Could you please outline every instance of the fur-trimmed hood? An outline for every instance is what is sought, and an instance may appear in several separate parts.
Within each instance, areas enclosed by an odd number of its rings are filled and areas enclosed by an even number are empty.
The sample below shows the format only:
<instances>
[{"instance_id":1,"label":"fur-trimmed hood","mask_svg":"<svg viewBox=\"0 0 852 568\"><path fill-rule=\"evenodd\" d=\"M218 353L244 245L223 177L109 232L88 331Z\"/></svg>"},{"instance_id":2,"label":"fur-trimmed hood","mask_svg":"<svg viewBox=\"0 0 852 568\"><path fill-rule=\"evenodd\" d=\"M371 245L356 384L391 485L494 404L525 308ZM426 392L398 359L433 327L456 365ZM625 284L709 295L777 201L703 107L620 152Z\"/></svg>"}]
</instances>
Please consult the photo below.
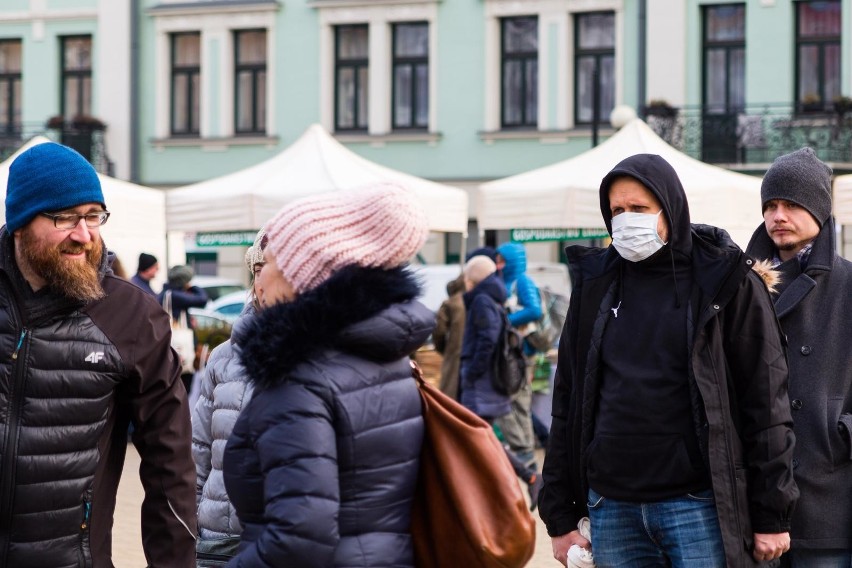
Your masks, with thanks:
<instances>
[{"instance_id":1,"label":"fur-trimmed hood","mask_svg":"<svg viewBox=\"0 0 852 568\"><path fill-rule=\"evenodd\" d=\"M240 347L240 357L250 379L260 390L287 380L287 375L299 364L314 358L326 349L336 349L375 361L393 361L409 354L423 344L434 327L434 314L414 299L420 294L420 286L413 273L406 268L384 269L349 266L339 271L318 287L300 295L292 302L278 304L262 310L235 333L235 341Z\"/></svg>"}]
</instances>

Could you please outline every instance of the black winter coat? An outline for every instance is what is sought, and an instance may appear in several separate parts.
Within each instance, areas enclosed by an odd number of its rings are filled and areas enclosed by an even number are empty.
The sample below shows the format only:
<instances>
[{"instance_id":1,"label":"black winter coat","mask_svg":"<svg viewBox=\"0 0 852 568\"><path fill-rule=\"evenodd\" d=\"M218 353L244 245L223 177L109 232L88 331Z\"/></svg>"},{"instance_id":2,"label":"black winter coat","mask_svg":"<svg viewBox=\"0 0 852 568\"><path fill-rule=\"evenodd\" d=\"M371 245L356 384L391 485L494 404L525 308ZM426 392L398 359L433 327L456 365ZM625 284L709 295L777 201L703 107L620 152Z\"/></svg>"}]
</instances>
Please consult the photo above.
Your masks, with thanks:
<instances>
[{"instance_id":1,"label":"black winter coat","mask_svg":"<svg viewBox=\"0 0 852 568\"><path fill-rule=\"evenodd\" d=\"M414 299L420 290L413 276L405 269L384 270L348 267L290 303L277 304L260 312L236 341L242 347L241 360L256 390L253 399L241 414L226 447L224 461L225 484L244 529L239 551L228 567L410 567L414 564L410 530L410 513L418 472L423 429L419 391L411 374L408 354L420 347L434 327L434 314Z\"/></svg>"},{"instance_id":2,"label":"black winter coat","mask_svg":"<svg viewBox=\"0 0 852 568\"><path fill-rule=\"evenodd\" d=\"M140 476L146 497L140 512L146 558L152 568L195 567L195 473L190 451L191 433L186 392L179 378L180 364L171 347L168 317L152 296L130 283L111 274L106 251L100 268L105 297L85 305L57 295L46 288L34 296L15 265L12 238L3 227L0 231L0 359L0 567L60 567L111 566L112 530L117 489L127 446L128 423L134 422L133 440L141 456Z\"/></svg>"},{"instance_id":3,"label":"black winter coat","mask_svg":"<svg viewBox=\"0 0 852 568\"><path fill-rule=\"evenodd\" d=\"M794 472L801 494L792 522L792 547L852 550L852 346L852 262L836 255L833 220L828 220L815 240L806 268L803 272L797 258L780 264L781 281L774 305L789 345L788 357L790 368L789 392L797 444L794 453ZM776 249L762 224L753 235L747 250L757 258L773 258Z\"/></svg>"},{"instance_id":4,"label":"black winter coat","mask_svg":"<svg viewBox=\"0 0 852 568\"><path fill-rule=\"evenodd\" d=\"M680 254L688 254L692 264L693 288L689 300L691 321L687 322L689 375L695 430L712 483L728 567L753 566L751 551L754 532L787 532L798 493L791 468L794 439L787 392L787 368L782 337L766 286L752 268L753 264L722 230L702 225L690 225L684 191L670 167L660 167L660 157L643 155L626 159L634 167L624 170L614 169L601 184L601 211L611 232L607 180L619 175L632 175L657 195L670 222L669 244L657 254L668 254L672 246ZM552 537L575 531L579 519L588 514L586 473L588 449L593 433L600 375L600 346L605 327L617 303L619 264L625 262L613 248L568 247L573 289L567 320L560 339L549 444L543 471L544 487L540 500L540 513Z\"/></svg>"}]
</instances>

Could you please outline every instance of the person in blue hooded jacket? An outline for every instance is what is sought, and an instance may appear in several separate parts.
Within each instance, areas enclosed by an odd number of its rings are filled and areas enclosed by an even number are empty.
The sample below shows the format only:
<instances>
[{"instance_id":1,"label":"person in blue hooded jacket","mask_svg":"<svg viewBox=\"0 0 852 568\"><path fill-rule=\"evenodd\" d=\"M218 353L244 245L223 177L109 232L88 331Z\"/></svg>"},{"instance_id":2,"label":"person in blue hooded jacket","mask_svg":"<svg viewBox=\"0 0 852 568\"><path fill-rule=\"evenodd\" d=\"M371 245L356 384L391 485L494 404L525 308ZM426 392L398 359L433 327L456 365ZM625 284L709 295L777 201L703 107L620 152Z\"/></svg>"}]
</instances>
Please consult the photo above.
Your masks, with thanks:
<instances>
[{"instance_id":1,"label":"person in blue hooded jacket","mask_svg":"<svg viewBox=\"0 0 852 568\"><path fill-rule=\"evenodd\" d=\"M509 323L524 335L528 325L539 320L543 314L538 288L527 272L527 261L525 247L519 243L510 242L500 245L497 249L498 259L497 266L508 294L507 305L510 311ZM534 464L534 445L535 441L532 422L532 391L529 379L512 400L512 409L509 414L497 420L496 423L513 452L526 464ZM526 356L533 356L535 351L526 341L524 345ZM528 364L528 375L532 368Z\"/></svg>"}]
</instances>

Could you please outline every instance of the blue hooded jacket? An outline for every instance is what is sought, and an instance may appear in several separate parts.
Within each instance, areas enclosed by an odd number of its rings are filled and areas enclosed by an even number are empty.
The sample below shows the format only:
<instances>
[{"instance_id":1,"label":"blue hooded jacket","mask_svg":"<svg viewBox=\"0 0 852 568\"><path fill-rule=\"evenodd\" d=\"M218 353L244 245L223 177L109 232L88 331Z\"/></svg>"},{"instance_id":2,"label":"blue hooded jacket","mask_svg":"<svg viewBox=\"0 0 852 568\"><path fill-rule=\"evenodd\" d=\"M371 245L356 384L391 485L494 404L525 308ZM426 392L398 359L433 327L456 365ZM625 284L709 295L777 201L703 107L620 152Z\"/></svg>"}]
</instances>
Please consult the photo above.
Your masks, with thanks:
<instances>
[{"instance_id":1,"label":"blue hooded jacket","mask_svg":"<svg viewBox=\"0 0 852 568\"><path fill-rule=\"evenodd\" d=\"M505 265L502 270L502 277L507 291L510 296L514 293L517 297L519 310L509 314L509 320L513 327L521 327L525 324L539 320L542 315L542 307L538 288L526 272L527 266L526 252L522 244L511 242L498 246L497 252L505 259Z\"/></svg>"}]
</instances>

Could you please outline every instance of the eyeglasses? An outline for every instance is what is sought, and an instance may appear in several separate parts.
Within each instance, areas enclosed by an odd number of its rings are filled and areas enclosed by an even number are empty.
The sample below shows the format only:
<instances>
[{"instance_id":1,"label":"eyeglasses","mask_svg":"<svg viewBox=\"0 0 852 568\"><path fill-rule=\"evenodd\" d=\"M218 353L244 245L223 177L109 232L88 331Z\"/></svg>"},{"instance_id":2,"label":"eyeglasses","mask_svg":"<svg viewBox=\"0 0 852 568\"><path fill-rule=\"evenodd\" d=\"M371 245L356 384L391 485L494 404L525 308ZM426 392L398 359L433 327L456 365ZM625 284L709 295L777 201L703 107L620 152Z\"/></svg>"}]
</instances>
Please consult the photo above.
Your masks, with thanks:
<instances>
[{"instance_id":1,"label":"eyeglasses","mask_svg":"<svg viewBox=\"0 0 852 568\"><path fill-rule=\"evenodd\" d=\"M98 211L100 212L88 213L83 215L77 214L53 214L42 212L39 215L52 219L54 224L55 228L63 230L70 230L77 227L81 219L85 220L85 223L88 228L96 228L102 225L106 222L110 215L109 211Z\"/></svg>"}]
</instances>

